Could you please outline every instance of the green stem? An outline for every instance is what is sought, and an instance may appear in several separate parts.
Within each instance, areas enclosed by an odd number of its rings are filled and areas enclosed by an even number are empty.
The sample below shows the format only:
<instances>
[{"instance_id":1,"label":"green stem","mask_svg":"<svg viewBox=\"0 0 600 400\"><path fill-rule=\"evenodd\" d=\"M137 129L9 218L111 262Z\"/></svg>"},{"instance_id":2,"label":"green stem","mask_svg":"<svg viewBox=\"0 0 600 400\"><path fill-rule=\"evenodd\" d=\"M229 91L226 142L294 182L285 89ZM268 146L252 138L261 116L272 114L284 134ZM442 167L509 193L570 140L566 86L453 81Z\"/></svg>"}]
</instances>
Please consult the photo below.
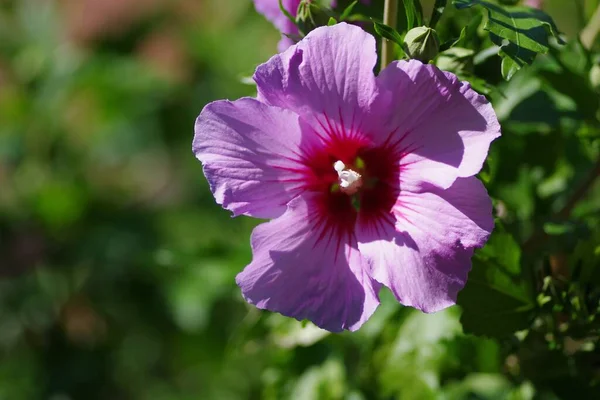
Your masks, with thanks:
<instances>
[{"instance_id":1,"label":"green stem","mask_svg":"<svg viewBox=\"0 0 600 400\"><path fill-rule=\"evenodd\" d=\"M576 10L578 23L579 27L583 26L585 23L586 18L584 6L583 1L579 0L574 0Z\"/></svg>"},{"instance_id":2,"label":"green stem","mask_svg":"<svg viewBox=\"0 0 600 400\"><path fill-rule=\"evenodd\" d=\"M600 4L596 9L590 20L585 28L581 31L580 35L580 39L585 48L589 50L593 45L600 31Z\"/></svg>"},{"instance_id":3,"label":"green stem","mask_svg":"<svg viewBox=\"0 0 600 400\"><path fill-rule=\"evenodd\" d=\"M384 16L383 23L395 29L396 29L397 24L398 2L402 0L385 0L384 7ZM381 63L381 68L382 70L395 59L395 43L387 39L383 38L382 40Z\"/></svg>"},{"instance_id":4,"label":"green stem","mask_svg":"<svg viewBox=\"0 0 600 400\"><path fill-rule=\"evenodd\" d=\"M434 28L441 17L443 13L446 6L447 0L436 0L432 12L432 14L429 25L432 28Z\"/></svg>"}]
</instances>

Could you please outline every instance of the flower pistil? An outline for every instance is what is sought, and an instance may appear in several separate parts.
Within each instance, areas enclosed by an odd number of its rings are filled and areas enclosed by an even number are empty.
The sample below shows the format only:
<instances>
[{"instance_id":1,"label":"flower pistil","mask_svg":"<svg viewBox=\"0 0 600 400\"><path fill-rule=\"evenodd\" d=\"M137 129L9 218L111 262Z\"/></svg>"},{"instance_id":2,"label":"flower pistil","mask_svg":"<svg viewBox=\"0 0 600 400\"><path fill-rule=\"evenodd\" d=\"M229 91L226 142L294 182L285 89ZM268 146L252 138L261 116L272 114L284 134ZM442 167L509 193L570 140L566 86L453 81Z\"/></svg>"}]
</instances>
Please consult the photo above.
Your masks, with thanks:
<instances>
[{"instance_id":1,"label":"flower pistil","mask_svg":"<svg viewBox=\"0 0 600 400\"><path fill-rule=\"evenodd\" d=\"M351 195L355 194L361 188L363 183L361 174L351 169L347 168L345 164L340 160L339 160L334 163L334 170L338 173L339 181L339 186L341 191L346 194Z\"/></svg>"}]
</instances>

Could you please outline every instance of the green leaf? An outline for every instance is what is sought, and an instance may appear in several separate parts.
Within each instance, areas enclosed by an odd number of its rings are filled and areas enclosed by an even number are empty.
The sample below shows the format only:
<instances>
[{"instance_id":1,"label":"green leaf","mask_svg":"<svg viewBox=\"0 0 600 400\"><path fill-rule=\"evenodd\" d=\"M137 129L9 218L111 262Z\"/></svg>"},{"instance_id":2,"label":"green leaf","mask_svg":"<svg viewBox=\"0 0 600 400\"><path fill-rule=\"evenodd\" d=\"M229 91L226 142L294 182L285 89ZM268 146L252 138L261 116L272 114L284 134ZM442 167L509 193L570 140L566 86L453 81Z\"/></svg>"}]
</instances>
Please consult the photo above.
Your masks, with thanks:
<instances>
[{"instance_id":1,"label":"green leaf","mask_svg":"<svg viewBox=\"0 0 600 400\"><path fill-rule=\"evenodd\" d=\"M330 17L328 21L328 26L332 26L336 24L337 24L337 22L335 18L331 17Z\"/></svg>"},{"instance_id":2,"label":"green leaf","mask_svg":"<svg viewBox=\"0 0 600 400\"><path fill-rule=\"evenodd\" d=\"M436 0L432 11L432 14L429 25L432 28L434 28L441 17L443 13L447 3L447 0Z\"/></svg>"},{"instance_id":3,"label":"green leaf","mask_svg":"<svg viewBox=\"0 0 600 400\"><path fill-rule=\"evenodd\" d=\"M499 54L503 59L502 66L502 75L507 81L513 76L515 72L525 65L532 63L538 53L546 54L549 50L549 37L554 36L560 43L564 43L560 37L556 26L550 16L540 10L526 7L503 7L485 0L454 0L453 3L457 9L463 9L478 5L484 7L488 13L488 20L484 28L490 33L490 38L494 44L500 47Z\"/></svg>"},{"instance_id":4,"label":"green leaf","mask_svg":"<svg viewBox=\"0 0 600 400\"><path fill-rule=\"evenodd\" d=\"M271 332L270 339L276 346L287 349L298 347L306 347L311 346L327 337L331 333L319 328L308 320L298 321L292 318L288 318L278 314L271 314L267 320Z\"/></svg>"},{"instance_id":5,"label":"green leaf","mask_svg":"<svg viewBox=\"0 0 600 400\"><path fill-rule=\"evenodd\" d=\"M593 122L597 121L596 113L600 106L600 96L591 88L588 78L588 72L590 67L586 65L585 54L578 54L576 46L579 42L575 41L568 44L555 58L560 66L561 70L544 69L539 71L539 76L554 89L572 99L575 103L577 107L577 112L581 114L585 120Z\"/></svg>"},{"instance_id":6,"label":"green leaf","mask_svg":"<svg viewBox=\"0 0 600 400\"><path fill-rule=\"evenodd\" d=\"M544 232L549 235L563 235L574 232L575 228L574 224L567 222L560 223L556 222L546 222L543 226Z\"/></svg>"},{"instance_id":7,"label":"green leaf","mask_svg":"<svg viewBox=\"0 0 600 400\"><path fill-rule=\"evenodd\" d=\"M292 22L295 24L296 24L296 20L284 6L282 0L278 0L278 3L280 11Z\"/></svg>"},{"instance_id":8,"label":"green leaf","mask_svg":"<svg viewBox=\"0 0 600 400\"><path fill-rule=\"evenodd\" d=\"M512 387L508 379L499 374L481 373L471 373L463 379L456 382L452 382L445 391L446 398L457 399L505 399Z\"/></svg>"},{"instance_id":9,"label":"green leaf","mask_svg":"<svg viewBox=\"0 0 600 400\"><path fill-rule=\"evenodd\" d=\"M320 365L313 366L307 369L299 378L292 388L291 394L289 398L299 400L322 399L335 399L342 398L347 391L347 385L346 370L343 363L338 358L329 358Z\"/></svg>"},{"instance_id":10,"label":"green leaf","mask_svg":"<svg viewBox=\"0 0 600 400\"><path fill-rule=\"evenodd\" d=\"M345 8L341 15L340 14L339 20L342 21L346 20L351 14L355 6L358 2L358 0L355 0Z\"/></svg>"},{"instance_id":11,"label":"green leaf","mask_svg":"<svg viewBox=\"0 0 600 400\"><path fill-rule=\"evenodd\" d=\"M510 234L503 232L498 232L491 237L487 245L478 252L478 256L484 260L493 260L509 273L516 276L520 273L521 249L514 239Z\"/></svg>"},{"instance_id":12,"label":"green leaf","mask_svg":"<svg viewBox=\"0 0 600 400\"><path fill-rule=\"evenodd\" d=\"M508 57L504 57L501 64L501 71L502 77L506 80L510 80L519 69L521 68L520 64L519 64L512 59Z\"/></svg>"},{"instance_id":13,"label":"green leaf","mask_svg":"<svg viewBox=\"0 0 600 400\"><path fill-rule=\"evenodd\" d=\"M467 45L471 42L472 38L476 36L480 24L481 24L483 17L480 13L472 18L468 25L464 27L461 31L459 38L452 44L452 47L458 46L459 47L471 47Z\"/></svg>"},{"instance_id":14,"label":"green leaf","mask_svg":"<svg viewBox=\"0 0 600 400\"><path fill-rule=\"evenodd\" d=\"M487 245L476 253L466 287L459 293L457 302L463 309L461 320L465 333L469 333L499 338L507 336L519 330L526 329L530 324L535 306L535 300L521 274L520 258L521 254L520 247L508 233L498 232L493 235Z\"/></svg>"},{"instance_id":15,"label":"green leaf","mask_svg":"<svg viewBox=\"0 0 600 400\"><path fill-rule=\"evenodd\" d=\"M392 41L396 43L402 47L403 39L401 35L393 28L389 26L379 22L373 20L375 30L377 34L384 38Z\"/></svg>"},{"instance_id":16,"label":"green leaf","mask_svg":"<svg viewBox=\"0 0 600 400\"><path fill-rule=\"evenodd\" d=\"M402 3L404 4L405 12L407 20L407 31L417 26L421 26L422 23L421 16L415 5L415 0L406 0Z\"/></svg>"},{"instance_id":17,"label":"green leaf","mask_svg":"<svg viewBox=\"0 0 600 400\"><path fill-rule=\"evenodd\" d=\"M436 60L436 65L443 70L452 72L456 74L460 72L473 72L473 63L474 51L467 48L457 47L453 47L439 54Z\"/></svg>"},{"instance_id":18,"label":"green leaf","mask_svg":"<svg viewBox=\"0 0 600 400\"><path fill-rule=\"evenodd\" d=\"M439 378L436 373L446 361L448 350L448 341L460 336L460 325L457 320L457 308L450 308L433 314L426 314L414 311L410 311L397 331L395 340L391 345L379 349L380 354L378 358L383 359L379 378L384 398L435 399L436 390L440 385ZM412 382L406 386L405 382Z\"/></svg>"}]
</instances>

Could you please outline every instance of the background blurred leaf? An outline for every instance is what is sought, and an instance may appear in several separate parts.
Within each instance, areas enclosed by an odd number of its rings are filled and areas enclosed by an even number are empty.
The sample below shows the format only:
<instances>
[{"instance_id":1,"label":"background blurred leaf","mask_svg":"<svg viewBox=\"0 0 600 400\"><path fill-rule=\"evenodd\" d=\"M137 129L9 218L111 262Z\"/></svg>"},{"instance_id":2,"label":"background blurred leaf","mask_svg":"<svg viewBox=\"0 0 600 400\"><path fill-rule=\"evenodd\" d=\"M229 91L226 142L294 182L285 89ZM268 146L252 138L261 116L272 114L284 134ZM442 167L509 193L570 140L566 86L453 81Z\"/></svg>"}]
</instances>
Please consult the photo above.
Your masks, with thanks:
<instances>
[{"instance_id":1,"label":"background blurred leaf","mask_svg":"<svg viewBox=\"0 0 600 400\"><path fill-rule=\"evenodd\" d=\"M493 337L503 337L523 329L527 328L533 316L535 305L526 282L523 278L520 265L521 251L519 246L508 233L498 232L492 236L487 245L476 254L466 287L459 293L458 304L464 309L460 319L465 332Z\"/></svg>"},{"instance_id":2,"label":"background blurred leaf","mask_svg":"<svg viewBox=\"0 0 600 400\"><path fill-rule=\"evenodd\" d=\"M444 340L453 338L460 333L460 326L454 317L456 309L451 309L429 315L420 313L411 313L403 323L397 333L395 340L390 347L385 349L385 363L380 378L383 393L396 396L411 398L417 397L422 399L435 398L435 394L440 385L439 377L437 372L445 361L446 346ZM406 386L405 382L412 382Z\"/></svg>"}]
</instances>

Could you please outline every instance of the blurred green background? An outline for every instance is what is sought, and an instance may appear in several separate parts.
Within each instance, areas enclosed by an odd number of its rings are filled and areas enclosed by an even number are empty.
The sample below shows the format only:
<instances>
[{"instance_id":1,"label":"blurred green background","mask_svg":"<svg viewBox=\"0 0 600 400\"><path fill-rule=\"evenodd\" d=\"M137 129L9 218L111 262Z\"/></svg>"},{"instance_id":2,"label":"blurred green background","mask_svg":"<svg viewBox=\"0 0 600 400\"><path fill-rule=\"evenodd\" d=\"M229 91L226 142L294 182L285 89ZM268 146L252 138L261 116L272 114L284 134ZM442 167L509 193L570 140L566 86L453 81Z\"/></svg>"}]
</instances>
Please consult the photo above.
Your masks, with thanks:
<instances>
[{"instance_id":1,"label":"blurred green background","mask_svg":"<svg viewBox=\"0 0 600 400\"><path fill-rule=\"evenodd\" d=\"M280 34L244 0L0 0L0 400L61 400L316 399L511 399L556 398L516 372L520 366L504 342L462 334L458 306L430 316L400 307L387 292L382 292L382 306L359 332L332 335L308 325L247 306L233 279L250 260L249 234L258 221L243 217L234 219L214 202L191 148L194 119L208 101L254 94L254 88L240 81L274 53ZM513 192L515 220L533 219L536 201L527 190L543 181L531 181L528 169L510 172L492 193ZM512 111L536 91L497 102L502 123L517 126L549 100L544 97ZM576 0L546 1L561 30L573 37L584 24ZM505 152L527 151L518 145L505 147ZM546 183L551 197L556 187ZM521 232L531 231L525 222Z\"/></svg>"}]
</instances>

